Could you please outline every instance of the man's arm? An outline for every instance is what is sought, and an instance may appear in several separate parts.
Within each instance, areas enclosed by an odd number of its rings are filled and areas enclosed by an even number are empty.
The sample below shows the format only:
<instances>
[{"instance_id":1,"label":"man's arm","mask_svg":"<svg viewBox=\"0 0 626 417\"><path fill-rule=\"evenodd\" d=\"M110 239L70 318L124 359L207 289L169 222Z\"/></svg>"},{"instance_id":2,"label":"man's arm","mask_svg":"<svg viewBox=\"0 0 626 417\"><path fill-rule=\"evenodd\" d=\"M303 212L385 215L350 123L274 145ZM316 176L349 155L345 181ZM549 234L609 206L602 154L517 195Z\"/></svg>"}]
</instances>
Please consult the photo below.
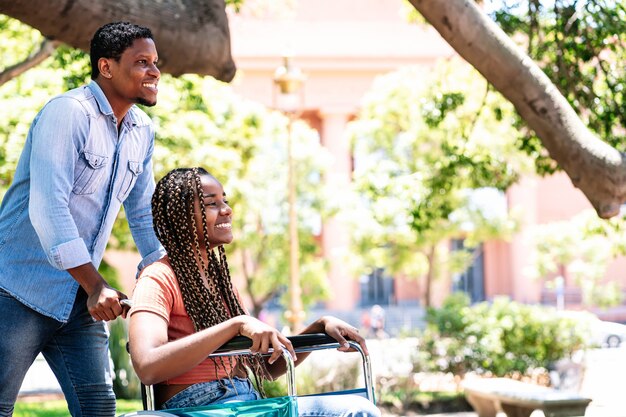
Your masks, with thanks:
<instances>
[{"instance_id":1,"label":"man's arm","mask_svg":"<svg viewBox=\"0 0 626 417\"><path fill-rule=\"evenodd\" d=\"M127 297L110 287L92 264L91 256L84 241L80 236L77 226L69 208L69 200L74 181L74 171L78 153L77 146L78 138L86 138L89 134L89 121L82 106L75 100L68 98L58 98L47 104L33 127L31 139L29 216L49 261L55 268L68 271L73 278L84 288L88 295L88 306L90 314L97 320L110 320L123 313L119 300Z\"/></svg>"},{"instance_id":2,"label":"man's arm","mask_svg":"<svg viewBox=\"0 0 626 417\"><path fill-rule=\"evenodd\" d=\"M152 131L148 151L142 164L143 170L138 176L133 188L124 203L124 207L131 232L135 243L142 257L142 261L138 267L138 272L148 265L160 259L165 255L165 251L155 234L154 230L151 206L151 201L155 188L152 158L154 147L154 134Z\"/></svg>"}]
</instances>

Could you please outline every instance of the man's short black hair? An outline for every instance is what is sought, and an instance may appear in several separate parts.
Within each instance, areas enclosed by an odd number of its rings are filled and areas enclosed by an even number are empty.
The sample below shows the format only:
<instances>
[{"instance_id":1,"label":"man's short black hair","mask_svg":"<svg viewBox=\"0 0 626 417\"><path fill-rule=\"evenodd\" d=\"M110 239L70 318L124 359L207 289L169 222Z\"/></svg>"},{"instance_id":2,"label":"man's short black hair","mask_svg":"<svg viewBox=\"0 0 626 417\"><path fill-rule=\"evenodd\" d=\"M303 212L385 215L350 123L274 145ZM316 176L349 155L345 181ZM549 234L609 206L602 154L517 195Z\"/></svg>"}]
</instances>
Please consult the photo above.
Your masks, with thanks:
<instances>
[{"instance_id":1,"label":"man's short black hair","mask_svg":"<svg viewBox=\"0 0 626 417\"><path fill-rule=\"evenodd\" d=\"M90 50L90 56L92 71L91 78L96 79L99 74L98 62L100 58L111 58L118 61L125 50L132 45L135 40L145 38L154 39L150 29L126 22L113 22L105 25L99 28L94 35L91 41Z\"/></svg>"}]
</instances>

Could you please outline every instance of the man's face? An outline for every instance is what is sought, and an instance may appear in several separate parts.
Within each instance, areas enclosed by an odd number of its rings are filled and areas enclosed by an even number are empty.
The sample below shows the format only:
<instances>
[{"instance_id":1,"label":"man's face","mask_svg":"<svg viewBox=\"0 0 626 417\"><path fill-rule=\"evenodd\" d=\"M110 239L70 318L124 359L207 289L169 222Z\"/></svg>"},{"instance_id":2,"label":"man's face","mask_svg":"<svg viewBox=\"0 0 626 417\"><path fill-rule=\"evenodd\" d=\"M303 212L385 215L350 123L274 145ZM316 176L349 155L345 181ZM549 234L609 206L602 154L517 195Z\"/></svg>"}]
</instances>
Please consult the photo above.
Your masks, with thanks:
<instances>
[{"instance_id":1,"label":"man's face","mask_svg":"<svg viewBox=\"0 0 626 417\"><path fill-rule=\"evenodd\" d=\"M108 97L110 102L118 102L128 104L140 104L148 106L153 106L157 103L158 84L160 77L160 72L156 66L158 59L156 48L153 40L148 38L141 38L135 40L131 46L125 50L118 61L112 59L108 59L108 68L111 74L106 74L111 81L115 97Z\"/></svg>"}]
</instances>

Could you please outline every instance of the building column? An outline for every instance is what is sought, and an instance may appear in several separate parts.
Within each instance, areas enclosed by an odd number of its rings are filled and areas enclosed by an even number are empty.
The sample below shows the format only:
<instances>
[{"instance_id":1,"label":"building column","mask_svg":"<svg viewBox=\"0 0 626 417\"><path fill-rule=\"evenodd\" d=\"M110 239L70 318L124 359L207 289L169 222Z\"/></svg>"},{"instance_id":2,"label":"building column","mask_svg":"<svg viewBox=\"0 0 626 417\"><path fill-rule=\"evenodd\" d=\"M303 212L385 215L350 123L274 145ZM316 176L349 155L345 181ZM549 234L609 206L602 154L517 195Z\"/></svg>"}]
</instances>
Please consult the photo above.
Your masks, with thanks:
<instances>
[{"instance_id":1,"label":"building column","mask_svg":"<svg viewBox=\"0 0 626 417\"><path fill-rule=\"evenodd\" d=\"M331 291L331 296L327 303L327 309L345 310L353 308L358 302L358 280L354 279L345 265L344 257L348 254L350 241L347 227L335 218L328 218L324 223L322 229L322 249L325 257L329 262L328 280ZM332 188L331 193L338 197L346 195L350 185L352 173L352 158L348 141L344 134L347 124L352 113L351 109L324 109L320 111L321 123L320 135L322 144L332 155L333 160L326 175L325 182Z\"/></svg>"}]
</instances>

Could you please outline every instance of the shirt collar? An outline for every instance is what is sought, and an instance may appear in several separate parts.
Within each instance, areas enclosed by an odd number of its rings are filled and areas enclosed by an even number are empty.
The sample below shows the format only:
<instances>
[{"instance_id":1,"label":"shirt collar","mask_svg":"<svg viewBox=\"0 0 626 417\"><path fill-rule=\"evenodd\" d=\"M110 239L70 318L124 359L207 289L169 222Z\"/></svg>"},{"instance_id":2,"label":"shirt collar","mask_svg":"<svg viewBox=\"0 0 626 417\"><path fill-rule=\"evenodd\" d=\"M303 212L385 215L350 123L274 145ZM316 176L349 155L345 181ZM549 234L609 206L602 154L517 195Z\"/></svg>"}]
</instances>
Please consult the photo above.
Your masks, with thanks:
<instances>
[{"instance_id":1,"label":"shirt collar","mask_svg":"<svg viewBox=\"0 0 626 417\"><path fill-rule=\"evenodd\" d=\"M91 91L95 98L101 113L105 115L110 115L114 116L113 110L108 101L104 93L96 81L92 80L88 85L88 87Z\"/></svg>"},{"instance_id":2,"label":"shirt collar","mask_svg":"<svg viewBox=\"0 0 626 417\"><path fill-rule=\"evenodd\" d=\"M104 93L98 84L93 79L88 85L97 102L100 112L104 115L108 116L115 117L113 110ZM133 105L129 110L124 118L122 122L126 124L128 128L130 128L138 125L138 119L135 113L135 106Z\"/></svg>"}]
</instances>

